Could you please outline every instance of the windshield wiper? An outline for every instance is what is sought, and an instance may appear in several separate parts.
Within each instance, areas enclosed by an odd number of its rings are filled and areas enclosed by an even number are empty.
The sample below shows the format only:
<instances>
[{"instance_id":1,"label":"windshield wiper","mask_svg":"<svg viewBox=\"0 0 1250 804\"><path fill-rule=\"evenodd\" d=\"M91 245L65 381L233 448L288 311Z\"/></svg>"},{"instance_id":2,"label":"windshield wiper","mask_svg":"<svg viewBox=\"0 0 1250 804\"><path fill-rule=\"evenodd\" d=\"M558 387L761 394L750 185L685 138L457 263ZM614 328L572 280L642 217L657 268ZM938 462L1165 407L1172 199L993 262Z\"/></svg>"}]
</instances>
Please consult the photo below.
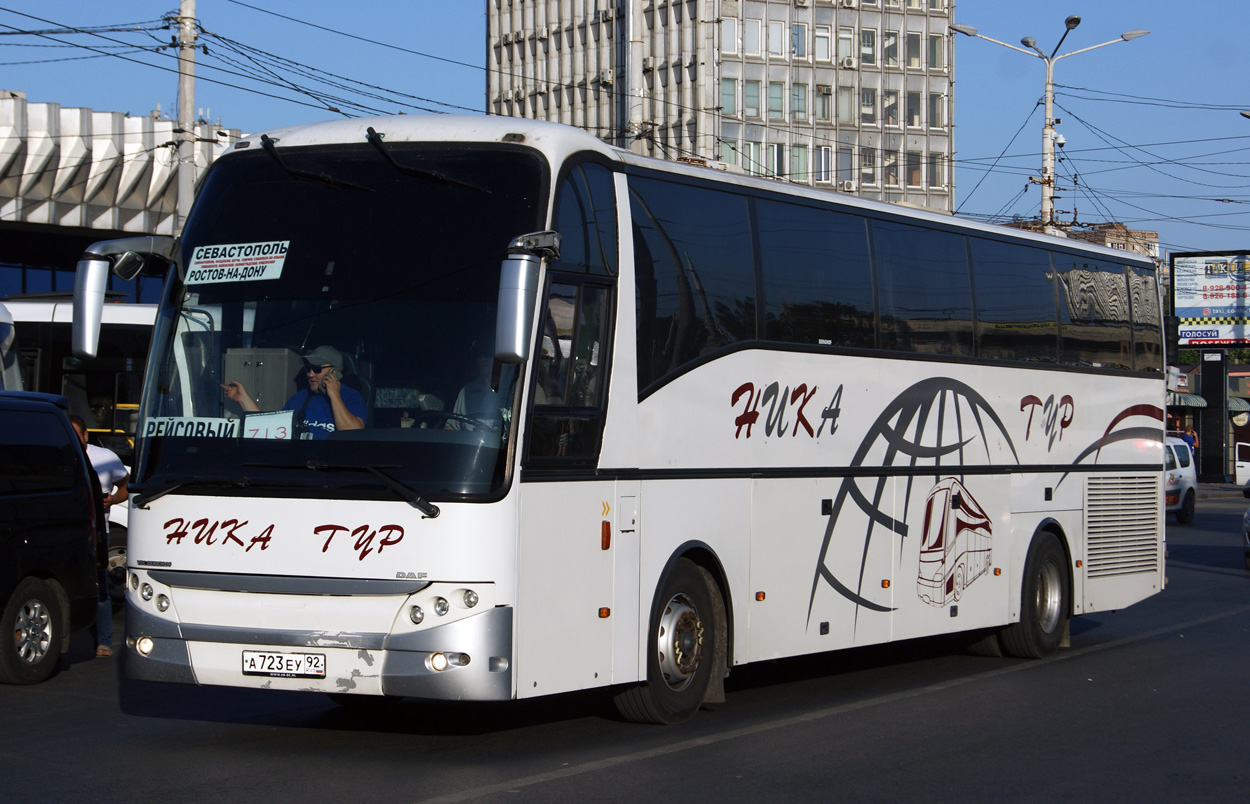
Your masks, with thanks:
<instances>
[{"instance_id":1,"label":"windshield wiper","mask_svg":"<svg viewBox=\"0 0 1250 804\"><path fill-rule=\"evenodd\" d=\"M382 470L403 468L399 465L337 464L329 464L311 459L301 463L247 463L243 466L270 468L305 468L315 471L354 471L371 473L380 479L403 500L423 513L426 518L436 518L440 513L440 509L435 505L427 501L419 491L399 481Z\"/></svg>"},{"instance_id":2,"label":"windshield wiper","mask_svg":"<svg viewBox=\"0 0 1250 804\"><path fill-rule=\"evenodd\" d=\"M227 478L196 476L189 476L174 480L170 480L158 486L155 491L148 491L149 486L145 484L142 488L131 487L139 493L131 498L134 506L145 510L150 503L184 486L191 485L218 486L245 488L254 484L246 475L234 478Z\"/></svg>"},{"instance_id":3,"label":"windshield wiper","mask_svg":"<svg viewBox=\"0 0 1250 804\"><path fill-rule=\"evenodd\" d=\"M412 167L399 164L384 143L384 135L377 133L373 127L368 127L366 139L395 169L403 174L435 182L449 186L454 186L468 189L485 194L492 194L489 189L473 184L454 179L437 172L427 171Z\"/></svg>"},{"instance_id":4,"label":"windshield wiper","mask_svg":"<svg viewBox=\"0 0 1250 804\"><path fill-rule=\"evenodd\" d=\"M371 188L365 187L336 179L327 174L310 172L293 168L287 165L278 152L274 141L266 134L261 134L261 143L264 149L282 169L292 177L299 180L322 184L337 189L344 189L369 192L376 192Z\"/></svg>"}]
</instances>

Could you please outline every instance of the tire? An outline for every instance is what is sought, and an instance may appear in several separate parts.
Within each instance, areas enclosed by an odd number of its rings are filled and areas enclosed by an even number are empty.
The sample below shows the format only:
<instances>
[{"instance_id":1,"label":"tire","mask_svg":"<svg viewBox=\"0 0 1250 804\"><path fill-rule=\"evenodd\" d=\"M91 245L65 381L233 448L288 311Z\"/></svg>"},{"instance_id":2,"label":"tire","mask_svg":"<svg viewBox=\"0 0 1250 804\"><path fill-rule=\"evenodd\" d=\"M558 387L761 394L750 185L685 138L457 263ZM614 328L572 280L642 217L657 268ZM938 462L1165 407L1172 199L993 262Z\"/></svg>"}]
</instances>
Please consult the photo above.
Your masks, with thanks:
<instances>
[{"instance_id":1,"label":"tire","mask_svg":"<svg viewBox=\"0 0 1250 804\"><path fill-rule=\"evenodd\" d=\"M1004 656L1000 639L1000 629L990 629L989 630L972 632L966 635L965 650L972 655L984 657L1000 658Z\"/></svg>"},{"instance_id":2,"label":"tire","mask_svg":"<svg viewBox=\"0 0 1250 804\"><path fill-rule=\"evenodd\" d=\"M4 607L0 619L8 633L7 638L0 639L0 682L11 684L34 684L46 680L55 671L60 655L66 624L56 593L48 583L38 578L26 578L19 583Z\"/></svg>"},{"instance_id":3,"label":"tire","mask_svg":"<svg viewBox=\"0 0 1250 804\"><path fill-rule=\"evenodd\" d=\"M716 662L720 625L717 621L713 595L719 596L719 591L711 588L710 576L688 559L682 558L676 560L661 584L652 607L646 660L647 678L644 683L627 688L613 697L620 715L634 723L673 724L690 719L703 703Z\"/></svg>"},{"instance_id":4,"label":"tire","mask_svg":"<svg viewBox=\"0 0 1250 804\"><path fill-rule=\"evenodd\" d=\"M1066 557L1058 539L1052 532L1042 532L1035 536L1028 552L1022 584L1022 602L1019 622L1005 628L1000 635L1002 646L1007 655L1018 658L1042 658L1056 651L1064 639L1070 607L1070 591Z\"/></svg>"},{"instance_id":5,"label":"tire","mask_svg":"<svg viewBox=\"0 0 1250 804\"><path fill-rule=\"evenodd\" d=\"M1186 495L1181 507L1176 512L1176 519L1179 524L1188 524L1193 521L1195 514L1195 495L1192 489Z\"/></svg>"}]
</instances>

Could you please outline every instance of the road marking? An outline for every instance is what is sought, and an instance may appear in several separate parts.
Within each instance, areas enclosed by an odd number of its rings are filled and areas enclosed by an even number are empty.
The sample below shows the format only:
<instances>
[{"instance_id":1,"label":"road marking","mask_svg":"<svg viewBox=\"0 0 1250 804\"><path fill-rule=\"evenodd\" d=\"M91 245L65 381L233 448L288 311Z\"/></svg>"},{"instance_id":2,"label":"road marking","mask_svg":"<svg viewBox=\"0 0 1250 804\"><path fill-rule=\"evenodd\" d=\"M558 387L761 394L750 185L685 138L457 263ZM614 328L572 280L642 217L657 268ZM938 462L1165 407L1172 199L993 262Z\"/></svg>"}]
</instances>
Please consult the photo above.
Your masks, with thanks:
<instances>
[{"instance_id":1,"label":"road marking","mask_svg":"<svg viewBox=\"0 0 1250 804\"><path fill-rule=\"evenodd\" d=\"M964 677L936 683L923 687L827 708L724 732L571 766L420 800L413 804L454 804L458 802L479 800L490 795L511 792L523 788L582 775L740 738L832 717L875 706L892 703L1004 675L1082 656L1184 630L1248 612L1250 608L1249 604L1224 612L1083 648L1069 649L1041 660L1019 660L1013 664Z\"/></svg>"}]
</instances>

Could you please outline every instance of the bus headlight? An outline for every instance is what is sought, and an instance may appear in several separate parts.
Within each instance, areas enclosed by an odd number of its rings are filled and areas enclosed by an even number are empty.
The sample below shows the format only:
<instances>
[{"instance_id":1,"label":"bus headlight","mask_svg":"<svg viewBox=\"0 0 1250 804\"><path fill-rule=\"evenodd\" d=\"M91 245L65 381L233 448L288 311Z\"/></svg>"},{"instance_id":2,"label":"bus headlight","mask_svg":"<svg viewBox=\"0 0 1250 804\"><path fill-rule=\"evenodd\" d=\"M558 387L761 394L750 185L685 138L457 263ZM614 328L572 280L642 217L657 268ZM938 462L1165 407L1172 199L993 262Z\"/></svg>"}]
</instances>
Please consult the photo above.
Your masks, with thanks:
<instances>
[{"instance_id":1,"label":"bus headlight","mask_svg":"<svg viewBox=\"0 0 1250 804\"><path fill-rule=\"evenodd\" d=\"M168 610L170 606L170 600L168 596L162 594L157 596L156 601L156 607L160 612L164 612Z\"/></svg>"},{"instance_id":2,"label":"bus headlight","mask_svg":"<svg viewBox=\"0 0 1250 804\"><path fill-rule=\"evenodd\" d=\"M140 589L140 595L144 601L150 601L154 594L153 586L145 582Z\"/></svg>"},{"instance_id":3,"label":"bus headlight","mask_svg":"<svg viewBox=\"0 0 1250 804\"><path fill-rule=\"evenodd\" d=\"M463 597L463 603L468 608L473 608L478 604L479 600L478 594L472 590L465 590Z\"/></svg>"},{"instance_id":4,"label":"bus headlight","mask_svg":"<svg viewBox=\"0 0 1250 804\"><path fill-rule=\"evenodd\" d=\"M427 662L429 669L435 672L443 672L449 665L449 661L447 656L441 652L436 652L429 655Z\"/></svg>"},{"instance_id":5,"label":"bus headlight","mask_svg":"<svg viewBox=\"0 0 1250 804\"><path fill-rule=\"evenodd\" d=\"M409 609L409 617L413 624L419 625L423 622L424 616L424 611L420 606L414 605Z\"/></svg>"},{"instance_id":6,"label":"bus headlight","mask_svg":"<svg viewBox=\"0 0 1250 804\"><path fill-rule=\"evenodd\" d=\"M449 602L444 598L440 596L435 599L434 604L434 611L439 617L446 615L449 611Z\"/></svg>"}]
</instances>

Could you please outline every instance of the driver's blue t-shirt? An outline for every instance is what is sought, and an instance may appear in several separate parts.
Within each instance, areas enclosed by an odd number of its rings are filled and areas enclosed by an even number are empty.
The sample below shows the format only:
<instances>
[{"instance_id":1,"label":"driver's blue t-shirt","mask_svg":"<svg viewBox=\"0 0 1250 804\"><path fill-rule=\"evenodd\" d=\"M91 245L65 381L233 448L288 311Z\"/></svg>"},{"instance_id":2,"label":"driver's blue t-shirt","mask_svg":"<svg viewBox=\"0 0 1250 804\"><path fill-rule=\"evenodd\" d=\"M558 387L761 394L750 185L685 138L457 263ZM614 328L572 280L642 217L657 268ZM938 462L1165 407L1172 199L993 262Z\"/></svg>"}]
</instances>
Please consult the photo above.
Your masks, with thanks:
<instances>
[{"instance_id":1,"label":"driver's blue t-shirt","mask_svg":"<svg viewBox=\"0 0 1250 804\"><path fill-rule=\"evenodd\" d=\"M296 411L296 426L314 440L321 440L327 438L329 433L335 430L333 411L328 397L323 394L310 394L309 390L305 389L296 393L286 403L282 409ZM340 395L348 411L363 420L366 418L367 406L362 396L352 388L340 385Z\"/></svg>"}]
</instances>

